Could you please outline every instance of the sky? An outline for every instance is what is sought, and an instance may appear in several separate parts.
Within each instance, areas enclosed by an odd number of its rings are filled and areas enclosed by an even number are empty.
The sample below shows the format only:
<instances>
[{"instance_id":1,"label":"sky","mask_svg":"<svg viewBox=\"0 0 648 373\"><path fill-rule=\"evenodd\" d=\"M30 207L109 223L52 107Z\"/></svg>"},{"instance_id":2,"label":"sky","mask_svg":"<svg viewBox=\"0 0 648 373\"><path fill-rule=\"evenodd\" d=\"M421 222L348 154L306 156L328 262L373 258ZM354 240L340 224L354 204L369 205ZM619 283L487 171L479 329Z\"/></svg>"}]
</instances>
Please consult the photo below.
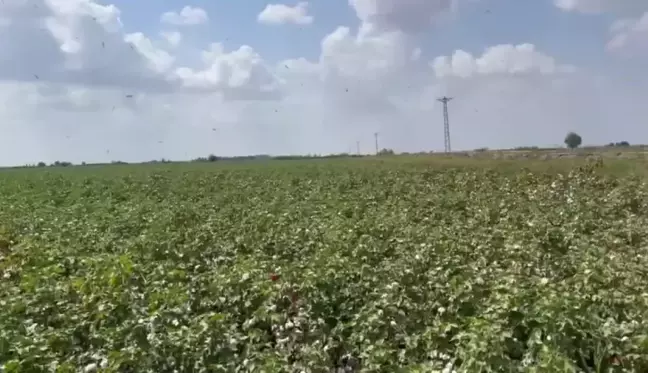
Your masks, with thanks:
<instances>
[{"instance_id":1,"label":"sky","mask_svg":"<svg viewBox=\"0 0 648 373\"><path fill-rule=\"evenodd\" d=\"M165 1L87 0L5 0L0 3L0 141L0 165L17 165L59 161L82 162L182 160L215 154L225 156L257 154L321 154L351 152L373 153L376 131L380 147L400 152L442 151L444 146L442 105L436 98L450 95L449 112L453 150L561 145L567 132L574 131L582 136L584 145L614 142L648 143L648 1L639 0L335 0L272 2L257 0L169 0Z\"/></svg>"}]
</instances>

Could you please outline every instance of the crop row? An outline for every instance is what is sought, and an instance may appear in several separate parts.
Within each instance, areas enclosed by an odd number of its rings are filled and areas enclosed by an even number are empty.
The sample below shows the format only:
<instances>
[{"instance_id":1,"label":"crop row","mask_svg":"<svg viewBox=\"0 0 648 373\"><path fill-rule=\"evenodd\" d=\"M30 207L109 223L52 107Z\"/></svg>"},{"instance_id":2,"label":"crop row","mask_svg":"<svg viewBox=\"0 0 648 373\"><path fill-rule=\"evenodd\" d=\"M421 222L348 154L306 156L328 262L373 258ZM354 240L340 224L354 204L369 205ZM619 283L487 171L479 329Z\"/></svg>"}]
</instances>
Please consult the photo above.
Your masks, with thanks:
<instances>
[{"instance_id":1,"label":"crop row","mask_svg":"<svg viewBox=\"0 0 648 373\"><path fill-rule=\"evenodd\" d=\"M328 372L341 369L365 372L505 371L515 372L648 371L648 259L647 255L648 189L641 178L607 178L587 169L561 174L415 168L386 164L311 163L288 167L217 167L199 170L134 168L122 174L35 171L7 176L0 181L0 359L4 372L179 372Z\"/></svg>"}]
</instances>

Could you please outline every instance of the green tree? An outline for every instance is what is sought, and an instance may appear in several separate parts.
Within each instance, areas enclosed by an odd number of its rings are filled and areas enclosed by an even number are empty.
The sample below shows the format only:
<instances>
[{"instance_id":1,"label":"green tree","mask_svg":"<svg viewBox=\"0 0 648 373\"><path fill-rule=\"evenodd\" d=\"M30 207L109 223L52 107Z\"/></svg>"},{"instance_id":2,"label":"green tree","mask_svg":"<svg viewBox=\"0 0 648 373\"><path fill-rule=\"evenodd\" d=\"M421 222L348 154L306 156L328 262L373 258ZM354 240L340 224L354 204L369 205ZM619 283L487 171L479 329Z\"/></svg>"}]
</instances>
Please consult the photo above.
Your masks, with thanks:
<instances>
[{"instance_id":1,"label":"green tree","mask_svg":"<svg viewBox=\"0 0 648 373\"><path fill-rule=\"evenodd\" d=\"M581 136L574 132L569 132L566 136L564 142L570 149L574 149L578 147L582 144L582 140Z\"/></svg>"},{"instance_id":2,"label":"green tree","mask_svg":"<svg viewBox=\"0 0 648 373\"><path fill-rule=\"evenodd\" d=\"M392 149L384 148L378 152L379 157L380 156L385 156L394 155L395 153Z\"/></svg>"}]
</instances>

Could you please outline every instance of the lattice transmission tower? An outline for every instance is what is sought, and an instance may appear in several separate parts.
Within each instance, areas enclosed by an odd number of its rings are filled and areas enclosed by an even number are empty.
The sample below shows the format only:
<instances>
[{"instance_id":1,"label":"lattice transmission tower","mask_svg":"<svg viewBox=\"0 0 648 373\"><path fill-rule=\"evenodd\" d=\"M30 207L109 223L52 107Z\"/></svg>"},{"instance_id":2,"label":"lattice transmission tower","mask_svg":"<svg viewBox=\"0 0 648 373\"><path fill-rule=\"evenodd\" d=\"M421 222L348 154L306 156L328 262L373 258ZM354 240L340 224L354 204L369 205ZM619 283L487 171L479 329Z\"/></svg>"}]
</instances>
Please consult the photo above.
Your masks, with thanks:
<instances>
[{"instance_id":1,"label":"lattice transmission tower","mask_svg":"<svg viewBox=\"0 0 648 373\"><path fill-rule=\"evenodd\" d=\"M438 99L437 100L443 103L444 130L444 138L445 152L450 154L451 150L450 129L449 121L448 108L448 102L454 98L444 96Z\"/></svg>"}]
</instances>

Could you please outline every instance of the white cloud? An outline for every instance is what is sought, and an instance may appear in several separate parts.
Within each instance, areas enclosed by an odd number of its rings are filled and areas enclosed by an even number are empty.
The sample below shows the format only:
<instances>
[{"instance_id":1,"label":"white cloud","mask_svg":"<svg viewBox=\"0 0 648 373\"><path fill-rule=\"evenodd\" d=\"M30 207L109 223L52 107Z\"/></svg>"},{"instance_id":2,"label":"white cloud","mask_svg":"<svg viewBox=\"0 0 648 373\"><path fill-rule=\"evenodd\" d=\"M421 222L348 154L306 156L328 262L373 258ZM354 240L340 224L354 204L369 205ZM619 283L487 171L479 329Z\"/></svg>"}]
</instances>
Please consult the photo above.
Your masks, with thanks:
<instances>
[{"instance_id":1,"label":"white cloud","mask_svg":"<svg viewBox=\"0 0 648 373\"><path fill-rule=\"evenodd\" d=\"M308 14L308 2L299 2L293 7L283 4L269 4L258 14L257 19L260 23L271 25L289 24L304 25L312 24L314 17Z\"/></svg>"},{"instance_id":2,"label":"white cloud","mask_svg":"<svg viewBox=\"0 0 648 373\"><path fill-rule=\"evenodd\" d=\"M179 12L170 11L163 13L160 19L162 23L181 26L198 25L208 22L209 18L207 13L204 9L196 7L186 6Z\"/></svg>"},{"instance_id":3,"label":"white cloud","mask_svg":"<svg viewBox=\"0 0 648 373\"><path fill-rule=\"evenodd\" d=\"M458 0L349 0L349 2L354 9L359 19L365 23L370 24L379 29L411 31L420 31L428 27L443 14L457 8L458 4Z\"/></svg>"},{"instance_id":4,"label":"white cloud","mask_svg":"<svg viewBox=\"0 0 648 373\"><path fill-rule=\"evenodd\" d=\"M569 129L581 133L588 144L648 137L648 130L637 123L648 116L648 108L643 101L648 85L648 78L619 79L627 72L604 70L605 75L581 66L577 68L531 43L503 44L479 48L453 47L438 57L430 56L429 45L420 41L438 17L456 9L457 1L385 0L350 0L361 25L335 28L321 39L319 54L313 58L298 57L277 62L277 56L270 62L249 45L230 47L216 41L201 52L202 46L191 45L191 38L182 41L182 48L174 48L183 39L177 31L151 34L124 31L119 10L114 6L100 5L91 0L26 0L5 3L0 24L0 101L0 128L7 136L0 137L0 163L7 164L57 160L84 161L183 159L214 154L305 153L354 152L357 140L365 152L373 151L373 132L380 132L381 145L403 152L444 148L439 95L455 96L450 106L454 148L461 149L557 144ZM628 21L614 28L616 35L638 29Z\"/></svg>"},{"instance_id":5,"label":"white cloud","mask_svg":"<svg viewBox=\"0 0 648 373\"><path fill-rule=\"evenodd\" d=\"M155 72L161 74L168 72L173 65L175 59L166 51L155 47L151 41L143 34L139 32L125 35L124 40L128 43L130 43L135 46L137 51L147 59L148 63L148 67Z\"/></svg>"},{"instance_id":6,"label":"white cloud","mask_svg":"<svg viewBox=\"0 0 648 373\"><path fill-rule=\"evenodd\" d=\"M618 54L622 54L628 56L635 56L638 54L644 54L648 49L648 1L642 0L553 0L555 6L564 11L571 12L578 12L588 14L611 14L619 17L611 24L610 28L611 36L606 45L607 50Z\"/></svg>"},{"instance_id":7,"label":"white cloud","mask_svg":"<svg viewBox=\"0 0 648 373\"><path fill-rule=\"evenodd\" d=\"M244 45L237 50L229 53L225 52L223 45L218 43L213 43L208 50L203 52L203 68L195 69L184 67L176 69L176 73L185 87L194 88L202 90L219 90L226 93L229 98L251 98L255 99L268 98L276 98L278 93L277 83L273 74L266 66L261 56L250 47Z\"/></svg>"},{"instance_id":8,"label":"white cloud","mask_svg":"<svg viewBox=\"0 0 648 373\"><path fill-rule=\"evenodd\" d=\"M607 44L608 50L617 51L621 50L626 51L636 51L638 50L644 52L648 51L648 11L640 17L636 19L625 19L616 21L611 28L612 36L611 40Z\"/></svg>"},{"instance_id":9,"label":"white cloud","mask_svg":"<svg viewBox=\"0 0 648 373\"><path fill-rule=\"evenodd\" d=\"M586 13L600 13L609 12L631 14L635 14L639 11L648 9L648 3L644 0L553 0L555 5L562 10Z\"/></svg>"},{"instance_id":10,"label":"white cloud","mask_svg":"<svg viewBox=\"0 0 648 373\"><path fill-rule=\"evenodd\" d=\"M449 57L439 57L430 62L418 58L417 48L409 34L399 31L378 31L365 24L355 35L349 28L339 28L324 39L319 60L311 63L302 59L287 61L281 77L297 86L309 86L299 94L300 106L321 107L316 118L326 124L333 135L319 134L323 142L340 142L341 133L345 139L361 138L368 142L367 135L379 130L386 145L401 150L442 148L439 105L435 98L446 94L458 97L451 105L455 148L470 149L482 146L509 147L527 144L560 144L562 133L573 129L589 134L590 141L600 141L617 136L605 127L600 102L606 89L619 90L610 83L596 85L587 74L540 51L531 44L489 46L480 57L459 49ZM635 115L640 106L633 106L633 110L625 113ZM593 133L598 133L597 139L593 140ZM299 100L291 95L288 100Z\"/></svg>"},{"instance_id":11,"label":"white cloud","mask_svg":"<svg viewBox=\"0 0 648 373\"><path fill-rule=\"evenodd\" d=\"M351 30L346 27L340 27L332 33L326 36L322 42L322 53L320 59L322 64L331 70L341 75L368 80L374 80L376 76L382 76L401 71L406 68L410 61L410 57L414 47L407 35L399 31L376 33L367 28L361 28L356 36L352 35Z\"/></svg>"},{"instance_id":12,"label":"white cloud","mask_svg":"<svg viewBox=\"0 0 648 373\"><path fill-rule=\"evenodd\" d=\"M169 84L165 76L158 70L151 69L152 66L159 66L160 60L148 59L157 55L148 44L145 36L127 38L122 29L119 10L113 5L103 6L88 0L24 0L18 3L15 2L3 9L3 16L13 21L5 24L0 32L0 49L5 57L0 59L0 79L19 81L30 81L36 78L43 81L92 85L107 85L155 90L167 89Z\"/></svg>"},{"instance_id":13,"label":"white cloud","mask_svg":"<svg viewBox=\"0 0 648 373\"><path fill-rule=\"evenodd\" d=\"M495 74L506 75L534 74L548 75L575 71L575 67L568 65L561 65L554 58L536 50L535 46L529 43L517 45L498 45L487 48L482 56L476 58L469 53L462 50L456 50L452 56L438 56L432 63L436 76L442 78L452 76L468 78L478 75L488 75Z\"/></svg>"},{"instance_id":14,"label":"white cloud","mask_svg":"<svg viewBox=\"0 0 648 373\"><path fill-rule=\"evenodd\" d=\"M165 31L160 33L160 34L168 43L171 47L178 47L182 40L182 35L180 32L176 31Z\"/></svg>"},{"instance_id":15,"label":"white cloud","mask_svg":"<svg viewBox=\"0 0 648 373\"><path fill-rule=\"evenodd\" d=\"M24 0L20 5L15 3L3 10L5 18L17 21L4 24L0 38L0 49L6 58L0 58L0 79L31 82L35 80L55 84L80 84L88 86L105 86L133 90L153 92L172 92L184 87L198 86L195 74L178 75L179 72L194 71L189 67L178 66L173 55L141 32L126 34L123 30L119 11L114 5L104 6L89 0ZM229 55L223 52L220 58L234 60L238 64L231 69L221 69L219 78L231 84L210 84L207 80L201 88L244 99L238 94L223 91L230 87L237 92L246 91L252 92L263 87L252 86L258 81L262 81L258 72L250 70L248 78L245 71L253 65L258 70L261 63L260 58L251 48L246 47ZM167 34L167 41L177 40L179 34ZM266 76L264 85L270 84Z\"/></svg>"}]
</instances>

